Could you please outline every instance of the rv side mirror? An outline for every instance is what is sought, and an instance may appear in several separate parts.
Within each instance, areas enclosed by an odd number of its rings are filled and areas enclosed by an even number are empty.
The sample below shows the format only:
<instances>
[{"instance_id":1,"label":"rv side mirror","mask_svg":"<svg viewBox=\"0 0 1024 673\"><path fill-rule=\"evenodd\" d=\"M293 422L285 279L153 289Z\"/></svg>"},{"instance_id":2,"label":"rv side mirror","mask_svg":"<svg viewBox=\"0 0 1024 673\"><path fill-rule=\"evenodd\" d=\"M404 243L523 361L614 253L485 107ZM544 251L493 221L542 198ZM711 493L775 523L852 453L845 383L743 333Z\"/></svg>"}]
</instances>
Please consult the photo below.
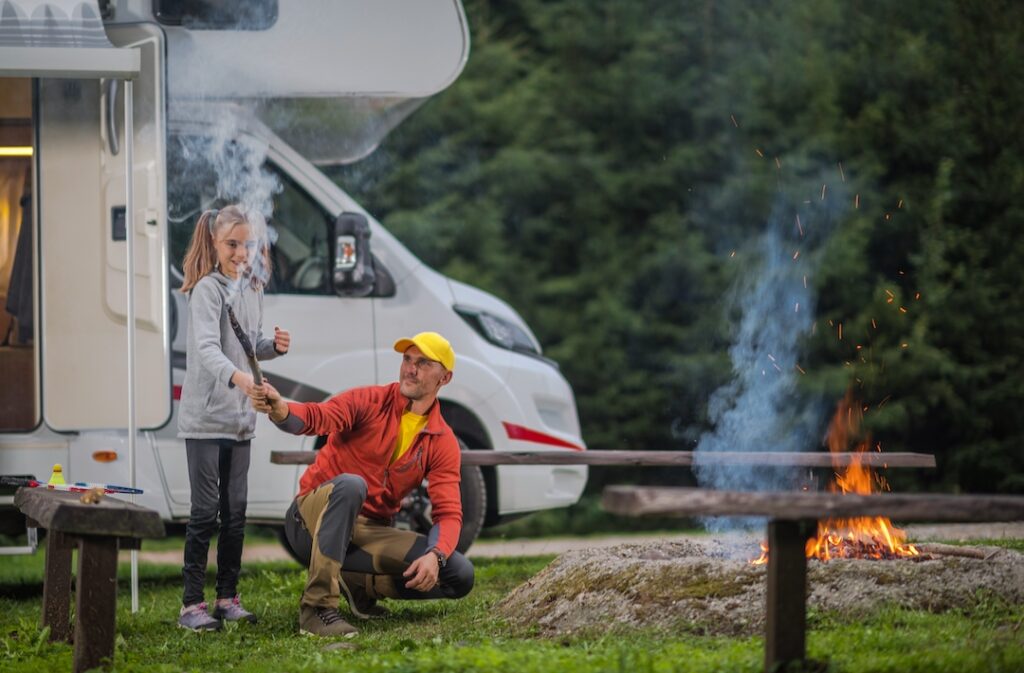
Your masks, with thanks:
<instances>
[{"instance_id":1,"label":"rv side mirror","mask_svg":"<svg viewBox=\"0 0 1024 673\"><path fill-rule=\"evenodd\" d=\"M374 288L376 277L373 267L370 251L370 230L367 218L360 213L342 212L334 222L332 241L334 261L333 268L333 283L336 294L346 297L362 297L371 294Z\"/></svg>"}]
</instances>

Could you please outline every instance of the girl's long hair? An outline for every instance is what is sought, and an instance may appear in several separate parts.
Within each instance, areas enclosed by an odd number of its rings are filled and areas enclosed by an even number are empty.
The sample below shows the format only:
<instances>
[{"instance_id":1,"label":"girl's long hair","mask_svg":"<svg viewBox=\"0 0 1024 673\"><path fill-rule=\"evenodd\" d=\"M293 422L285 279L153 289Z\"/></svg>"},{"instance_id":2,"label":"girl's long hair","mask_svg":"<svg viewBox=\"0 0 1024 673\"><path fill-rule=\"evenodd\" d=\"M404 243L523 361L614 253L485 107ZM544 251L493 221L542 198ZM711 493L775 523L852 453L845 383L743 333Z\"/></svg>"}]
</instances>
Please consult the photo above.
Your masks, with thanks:
<instances>
[{"instance_id":1,"label":"girl's long hair","mask_svg":"<svg viewBox=\"0 0 1024 673\"><path fill-rule=\"evenodd\" d=\"M238 224L252 224L243 209L237 205L229 205L219 210L213 209L204 211L197 220L190 244L183 262L184 281L180 291L187 294L200 279L212 272L217 266L217 256L213 241L216 233L225 229L229 230ZM266 285L271 275L271 263L268 243L265 230L258 234L258 249L262 264L253 261L247 271L250 275L252 287L258 290ZM257 218L261 223L263 218ZM263 268L255 269L258 265Z\"/></svg>"}]
</instances>

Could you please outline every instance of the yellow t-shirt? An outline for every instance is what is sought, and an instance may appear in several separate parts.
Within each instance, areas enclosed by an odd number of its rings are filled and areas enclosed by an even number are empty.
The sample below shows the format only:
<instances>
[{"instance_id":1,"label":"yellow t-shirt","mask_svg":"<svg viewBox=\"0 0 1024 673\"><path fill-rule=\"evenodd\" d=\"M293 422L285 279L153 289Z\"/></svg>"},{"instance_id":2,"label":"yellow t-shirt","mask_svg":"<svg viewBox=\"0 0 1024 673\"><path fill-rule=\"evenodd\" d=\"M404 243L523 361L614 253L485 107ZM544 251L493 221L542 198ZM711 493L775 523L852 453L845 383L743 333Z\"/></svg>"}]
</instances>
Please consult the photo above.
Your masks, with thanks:
<instances>
[{"instance_id":1,"label":"yellow t-shirt","mask_svg":"<svg viewBox=\"0 0 1024 673\"><path fill-rule=\"evenodd\" d=\"M399 433L391 459L392 464L408 451L415 437L425 426L428 420L427 416L415 414L410 411L405 411L402 416Z\"/></svg>"}]
</instances>

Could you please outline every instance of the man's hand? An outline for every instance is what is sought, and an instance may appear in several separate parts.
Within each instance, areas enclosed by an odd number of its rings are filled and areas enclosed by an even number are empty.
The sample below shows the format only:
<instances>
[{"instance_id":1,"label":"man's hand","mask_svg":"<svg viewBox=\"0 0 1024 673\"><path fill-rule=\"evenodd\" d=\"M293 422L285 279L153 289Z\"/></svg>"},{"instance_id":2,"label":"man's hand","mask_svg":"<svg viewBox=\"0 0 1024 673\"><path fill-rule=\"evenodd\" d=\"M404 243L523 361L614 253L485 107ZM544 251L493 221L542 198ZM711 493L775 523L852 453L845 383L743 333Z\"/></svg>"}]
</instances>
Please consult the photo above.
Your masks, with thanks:
<instances>
[{"instance_id":1,"label":"man's hand","mask_svg":"<svg viewBox=\"0 0 1024 673\"><path fill-rule=\"evenodd\" d=\"M439 573L438 558L433 552L429 551L414 561L403 574L404 577L409 578L405 585L408 588L422 592L426 592L437 586Z\"/></svg>"},{"instance_id":2,"label":"man's hand","mask_svg":"<svg viewBox=\"0 0 1024 673\"><path fill-rule=\"evenodd\" d=\"M253 387L253 394L249 395L251 399L252 406L258 412L263 413L267 413L270 419L275 422L280 422L286 419L289 414L288 406L280 394L268 381L265 380L261 385Z\"/></svg>"}]
</instances>

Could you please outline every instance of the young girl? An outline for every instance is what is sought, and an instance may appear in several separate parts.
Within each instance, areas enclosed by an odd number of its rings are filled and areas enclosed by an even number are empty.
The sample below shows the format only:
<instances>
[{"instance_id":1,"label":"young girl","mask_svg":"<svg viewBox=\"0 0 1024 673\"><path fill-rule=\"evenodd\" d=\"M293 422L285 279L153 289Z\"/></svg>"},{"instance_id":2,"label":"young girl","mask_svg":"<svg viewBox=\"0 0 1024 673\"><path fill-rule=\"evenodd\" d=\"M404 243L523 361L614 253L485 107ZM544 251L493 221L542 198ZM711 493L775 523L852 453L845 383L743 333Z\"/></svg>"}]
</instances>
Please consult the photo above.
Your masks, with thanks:
<instances>
[{"instance_id":1,"label":"young girl","mask_svg":"<svg viewBox=\"0 0 1024 673\"><path fill-rule=\"evenodd\" d=\"M183 573L184 591L178 625L194 630L220 629L223 620L256 622L255 616L242 607L237 590L244 534L250 445L257 417L246 396L258 389L242 346L229 321L228 305L254 347L257 359L266 360L288 352L290 333L275 327L273 340L262 335L263 279L269 278L269 261L264 236L255 236L253 224L241 207L234 205L204 212L198 219L183 265L185 279L181 290L189 295L189 321L185 375L178 414L179 436L185 439L191 491L191 513L186 532ZM216 602L212 616L208 613L203 593L209 545L220 517L217 557Z\"/></svg>"}]
</instances>

